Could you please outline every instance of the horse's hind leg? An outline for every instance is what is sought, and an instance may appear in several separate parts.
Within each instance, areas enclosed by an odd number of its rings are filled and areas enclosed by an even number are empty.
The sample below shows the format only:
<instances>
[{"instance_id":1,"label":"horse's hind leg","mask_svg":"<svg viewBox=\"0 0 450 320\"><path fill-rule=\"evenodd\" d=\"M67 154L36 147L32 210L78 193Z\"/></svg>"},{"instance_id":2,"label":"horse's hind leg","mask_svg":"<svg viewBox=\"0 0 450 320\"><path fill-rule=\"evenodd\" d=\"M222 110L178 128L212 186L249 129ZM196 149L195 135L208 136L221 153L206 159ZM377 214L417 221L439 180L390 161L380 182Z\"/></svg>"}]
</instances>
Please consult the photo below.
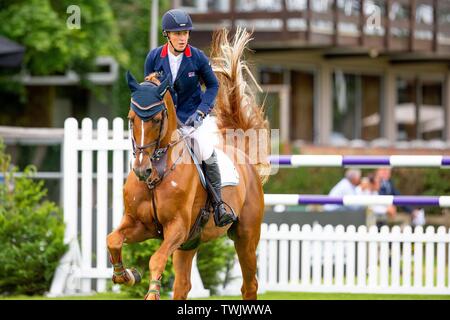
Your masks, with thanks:
<instances>
[{"instance_id":1,"label":"horse's hind leg","mask_svg":"<svg viewBox=\"0 0 450 320\"><path fill-rule=\"evenodd\" d=\"M260 235L260 223L251 226L247 225L242 225L243 221L241 220L236 227L237 227L236 233L234 239L234 244L238 257L241 268L243 279L243 284L241 288L242 298L245 300L256 300L257 298L258 283L256 278L257 266L257 262L256 251Z\"/></svg>"},{"instance_id":2,"label":"horse's hind leg","mask_svg":"<svg viewBox=\"0 0 450 320\"><path fill-rule=\"evenodd\" d=\"M257 300L257 295L258 283L256 277L257 268L256 261L256 251L257 241L255 245L254 239L247 237L235 239L234 243L239 260L241 268L243 279L243 284L241 288L242 298L245 300Z\"/></svg>"},{"instance_id":3,"label":"horse's hind leg","mask_svg":"<svg viewBox=\"0 0 450 320\"><path fill-rule=\"evenodd\" d=\"M191 274L193 258L197 250L193 250L186 251L180 250L176 250L173 254L173 263L175 278L173 289L173 300L186 300L189 292L191 288Z\"/></svg>"},{"instance_id":4,"label":"horse's hind leg","mask_svg":"<svg viewBox=\"0 0 450 320\"><path fill-rule=\"evenodd\" d=\"M238 257L241 268L243 279L243 283L241 288L242 298L246 300L256 300L257 298L258 283L256 278L257 268L257 261L256 252L260 237L261 224L264 211L264 203L262 201L246 201L242 209L239 221L234 227L231 233L231 238L234 242L234 244ZM255 190L252 194L262 193L262 190Z\"/></svg>"}]
</instances>

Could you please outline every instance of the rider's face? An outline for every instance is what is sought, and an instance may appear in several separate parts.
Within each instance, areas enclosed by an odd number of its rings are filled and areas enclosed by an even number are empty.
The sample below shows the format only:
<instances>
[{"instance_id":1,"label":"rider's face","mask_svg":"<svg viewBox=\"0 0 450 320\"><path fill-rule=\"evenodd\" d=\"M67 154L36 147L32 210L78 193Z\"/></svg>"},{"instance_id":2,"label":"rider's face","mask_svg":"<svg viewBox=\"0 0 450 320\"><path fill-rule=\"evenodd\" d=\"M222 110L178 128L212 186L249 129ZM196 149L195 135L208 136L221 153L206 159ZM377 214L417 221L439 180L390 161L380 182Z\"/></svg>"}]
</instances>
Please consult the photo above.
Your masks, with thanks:
<instances>
[{"instance_id":1,"label":"rider's face","mask_svg":"<svg viewBox=\"0 0 450 320\"><path fill-rule=\"evenodd\" d=\"M186 47L189 39L189 31L177 31L175 32L167 32L167 35L175 49L179 51L183 51Z\"/></svg>"}]
</instances>

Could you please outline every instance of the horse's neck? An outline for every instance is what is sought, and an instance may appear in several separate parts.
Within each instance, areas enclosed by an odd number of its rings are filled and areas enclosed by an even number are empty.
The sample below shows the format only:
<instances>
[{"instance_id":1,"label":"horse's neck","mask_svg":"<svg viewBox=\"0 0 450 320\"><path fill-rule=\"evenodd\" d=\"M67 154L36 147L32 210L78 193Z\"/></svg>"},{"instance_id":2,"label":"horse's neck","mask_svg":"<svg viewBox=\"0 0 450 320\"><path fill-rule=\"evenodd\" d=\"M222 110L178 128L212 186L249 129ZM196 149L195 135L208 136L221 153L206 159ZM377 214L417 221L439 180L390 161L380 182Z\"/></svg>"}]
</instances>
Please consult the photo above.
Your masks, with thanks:
<instances>
[{"instance_id":1,"label":"horse's neck","mask_svg":"<svg viewBox=\"0 0 450 320\"><path fill-rule=\"evenodd\" d=\"M166 146L172 142L179 139L179 134L177 130L177 118L175 108L171 99L170 100L166 98L165 97L165 102L167 109L167 130L164 136L161 140L161 147L165 147Z\"/></svg>"},{"instance_id":2,"label":"horse's neck","mask_svg":"<svg viewBox=\"0 0 450 320\"><path fill-rule=\"evenodd\" d=\"M169 147L167 151L167 159L166 166L170 167L178 156L178 155L171 156L174 151L173 145L176 145L176 142L180 140L180 134L177 129L177 118L175 109L172 103L168 103L166 100L167 112L167 128L164 135L161 140L160 144L160 148ZM178 151L177 151L175 147L176 154Z\"/></svg>"},{"instance_id":3,"label":"horse's neck","mask_svg":"<svg viewBox=\"0 0 450 320\"><path fill-rule=\"evenodd\" d=\"M185 156L186 157L188 153L186 150L187 147L181 133L177 128L177 118L176 111L169 93L165 96L165 102L167 107L168 117L167 115L168 123L168 128L166 133L161 141L161 147L165 147L170 144L174 145L168 149L167 162L167 167L171 167L176 161L181 162L186 162ZM181 176L190 175L190 170L182 170L177 172L177 178L181 178ZM196 170L195 165L193 170Z\"/></svg>"},{"instance_id":4,"label":"horse's neck","mask_svg":"<svg viewBox=\"0 0 450 320\"><path fill-rule=\"evenodd\" d=\"M160 147L162 148L167 146L180 138L180 135L178 131L175 122L175 126L172 126L169 120L169 126L166 133L161 140Z\"/></svg>"}]
</instances>

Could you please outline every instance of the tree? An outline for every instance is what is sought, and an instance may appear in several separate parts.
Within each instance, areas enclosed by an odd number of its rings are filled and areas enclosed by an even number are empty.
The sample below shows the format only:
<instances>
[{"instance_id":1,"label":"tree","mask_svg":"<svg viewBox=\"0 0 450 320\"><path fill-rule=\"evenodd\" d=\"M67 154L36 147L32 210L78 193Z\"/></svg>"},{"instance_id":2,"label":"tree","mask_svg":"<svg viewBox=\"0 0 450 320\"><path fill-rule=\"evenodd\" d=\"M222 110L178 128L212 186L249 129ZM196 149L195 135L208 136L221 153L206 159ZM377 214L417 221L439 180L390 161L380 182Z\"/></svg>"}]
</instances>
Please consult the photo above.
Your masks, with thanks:
<instances>
[{"instance_id":1,"label":"tree","mask_svg":"<svg viewBox=\"0 0 450 320\"><path fill-rule=\"evenodd\" d=\"M80 8L81 24L79 29L70 29L67 25L67 21L70 16L67 12L67 8L74 3L70 0L32 0L6 1L2 0L0 4L3 9L0 13L0 18L3 22L0 26L0 33L26 47L25 60L25 69L34 75L47 75L63 73L69 68L78 72L82 73L92 66L95 57L102 55L112 55L122 63L126 63L128 56L121 46L117 25L108 1L104 0L91 1L85 0L79 0L76 5Z\"/></svg>"},{"instance_id":2,"label":"tree","mask_svg":"<svg viewBox=\"0 0 450 320\"><path fill-rule=\"evenodd\" d=\"M130 70L138 79L143 80L144 65L145 59L149 51L149 38L150 18L151 0L125 0L121 1L112 1L111 6L117 19L120 36L123 42L123 46L127 51L130 58L128 63L122 64L120 70L120 76L115 87L115 109L117 115L126 118L129 109L130 93L124 75L126 70ZM159 19L166 10L170 9L170 0L159 0ZM158 22L159 30L159 46L166 41L162 34L160 19Z\"/></svg>"},{"instance_id":3,"label":"tree","mask_svg":"<svg viewBox=\"0 0 450 320\"><path fill-rule=\"evenodd\" d=\"M67 21L70 16L67 12L67 8L74 3L70 0L0 0L0 22L0 33L26 47L24 62L24 69L32 75L53 75L62 74L69 70L73 70L82 76L88 71L92 71L96 56L107 55L113 56L122 64L126 64L128 59L127 53L122 47L116 21L108 0L89 1L85 0L79 0L76 5L80 8L80 29L75 29L67 27ZM39 86L26 89L22 103L22 116L29 120L17 119L20 124L33 126L37 125L50 126L54 95L54 88L49 86ZM7 100L1 108L7 113L12 108L17 110L20 100L14 101L9 105ZM1 83L12 82L9 76L6 80L0 81L0 93L11 90L11 86L1 85ZM39 110L41 121L35 117L26 117L32 115L35 110ZM16 84L16 92L20 92L17 88L21 86L20 82ZM86 81L82 81L82 85L89 86Z\"/></svg>"}]
</instances>

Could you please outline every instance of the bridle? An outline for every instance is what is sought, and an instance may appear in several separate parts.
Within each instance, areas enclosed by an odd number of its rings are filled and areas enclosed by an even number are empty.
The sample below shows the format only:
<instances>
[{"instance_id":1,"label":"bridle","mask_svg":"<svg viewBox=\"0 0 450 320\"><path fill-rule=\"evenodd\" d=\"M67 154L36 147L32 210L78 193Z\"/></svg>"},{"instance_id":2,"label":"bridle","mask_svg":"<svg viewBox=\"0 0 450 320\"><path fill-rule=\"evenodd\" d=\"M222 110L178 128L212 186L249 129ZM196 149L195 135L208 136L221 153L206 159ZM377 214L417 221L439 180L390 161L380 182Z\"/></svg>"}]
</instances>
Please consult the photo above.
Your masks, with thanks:
<instances>
[{"instance_id":1,"label":"bridle","mask_svg":"<svg viewBox=\"0 0 450 320\"><path fill-rule=\"evenodd\" d=\"M191 135L192 131L183 135L176 140L169 143L165 147L160 147L162 137L168 132L164 132L168 125L168 110L163 100L155 103L150 106L144 108L133 100L130 101L141 110L147 110L153 107L163 104L163 110L151 117L148 121L162 112L161 124L159 130L158 137L153 141L147 144L141 145L137 144L134 136L133 127L133 122L129 119L129 126L132 144L134 158L136 158L137 151L145 156L148 156L152 165L156 169L157 175L156 179L151 180L149 176L146 182L147 186L151 189L155 188L163 179L175 169L175 167L181 159L184 153L184 147L176 160L168 170L166 168L167 165L166 160L167 151L172 147L183 141L187 137ZM149 153L149 152L145 150L154 146L156 146L152 154ZM177 120L178 124L181 124L178 119ZM156 85L155 83L148 81L153 84Z\"/></svg>"},{"instance_id":2,"label":"bridle","mask_svg":"<svg viewBox=\"0 0 450 320\"><path fill-rule=\"evenodd\" d=\"M162 111L162 118L160 127L157 139L147 144L141 145L137 144L134 137L133 126L133 122L129 119L129 127L131 132L131 136L133 152L133 156L136 157L137 150L138 151L145 156L149 156L151 161L159 160L162 154L166 152L170 146L170 143L167 147L160 148L161 138L163 130L168 118L167 109L165 105ZM145 150L152 147L156 145L156 147L151 155Z\"/></svg>"},{"instance_id":3,"label":"bridle","mask_svg":"<svg viewBox=\"0 0 450 320\"><path fill-rule=\"evenodd\" d=\"M137 144L135 138L134 139L133 123L130 118L129 123L129 128L131 132L131 136L133 152L134 159L136 156L136 152L138 151L145 156L149 156L151 162L159 160L164 153L166 153L170 146L170 144L164 148L160 148L161 139L164 127L167 122L168 118L168 111L166 106L163 100L158 101L148 106L144 107L132 99L131 98L131 102L138 108L142 110L148 110L154 107L158 106L163 105L163 110L157 114L156 114L151 117L147 121L151 120L157 115L162 112L162 118L160 127L157 139L147 144L141 145ZM156 147L151 155L145 150L156 145ZM159 85L152 81L144 81L154 86Z\"/></svg>"}]
</instances>

